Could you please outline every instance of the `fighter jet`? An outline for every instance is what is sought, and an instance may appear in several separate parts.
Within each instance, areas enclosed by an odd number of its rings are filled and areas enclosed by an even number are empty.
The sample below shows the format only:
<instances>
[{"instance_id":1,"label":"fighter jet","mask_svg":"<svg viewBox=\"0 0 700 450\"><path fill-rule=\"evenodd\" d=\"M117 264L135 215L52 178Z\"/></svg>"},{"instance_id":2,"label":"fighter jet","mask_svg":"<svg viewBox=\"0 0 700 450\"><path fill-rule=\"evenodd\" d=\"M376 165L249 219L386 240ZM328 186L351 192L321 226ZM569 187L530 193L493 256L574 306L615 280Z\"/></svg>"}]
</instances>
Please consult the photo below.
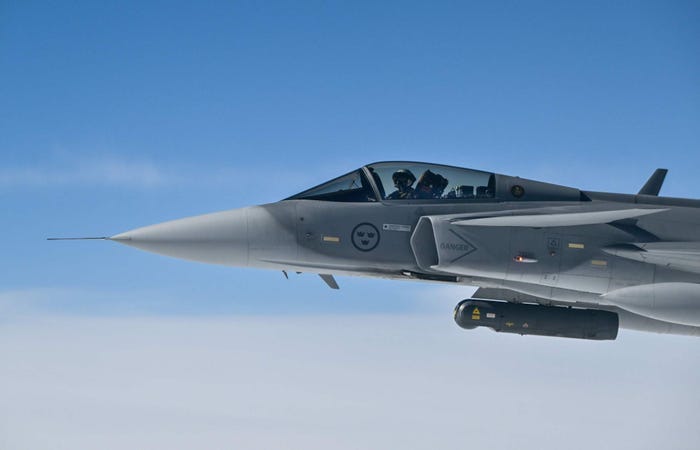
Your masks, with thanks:
<instances>
[{"instance_id":1,"label":"fighter jet","mask_svg":"<svg viewBox=\"0 0 700 450\"><path fill-rule=\"evenodd\" d=\"M318 274L333 289L339 288L334 275L349 275L472 286L478 288L471 298L461 301L454 310L455 323L466 330L484 326L499 332L613 341L621 328L661 333L700 336L700 200L658 196L667 172L658 168L636 195L589 191L490 172L419 162L379 162L368 165L277 202L165 222L102 238L154 253L206 263Z\"/></svg>"}]
</instances>

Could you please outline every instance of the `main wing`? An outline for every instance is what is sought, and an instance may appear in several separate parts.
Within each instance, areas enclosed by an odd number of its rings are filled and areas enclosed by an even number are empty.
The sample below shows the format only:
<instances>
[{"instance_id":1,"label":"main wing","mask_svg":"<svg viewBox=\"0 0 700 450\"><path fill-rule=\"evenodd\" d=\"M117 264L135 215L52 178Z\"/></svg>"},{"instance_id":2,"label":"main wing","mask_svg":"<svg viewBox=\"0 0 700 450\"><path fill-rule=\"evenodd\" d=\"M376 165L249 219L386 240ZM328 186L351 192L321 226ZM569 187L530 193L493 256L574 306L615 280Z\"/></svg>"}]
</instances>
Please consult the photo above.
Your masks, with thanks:
<instances>
[{"instance_id":1,"label":"main wing","mask_svg":"<svg viewBox=\"0 0 700 450\"><path fill-rule=\"evenodd\" d=\"M579 226L610 223L622 220L636 218L669 210L667 209L645 209L637 208L617 210L597 211L578 211L574 209L563 209L556 211L543 209L539 212L519 211L512 212L508 215L500 215L485 217L481 215L474 215L474 217L463 217L452 222L452 224L462 226L514 227L529 227L534 228L557 227Z\"/></svg>"},{"instance_id":2,"label":"main wing","mask_svg":"<svg viewBox=\"0 0 700 450\"><path fill-rule=\"evenodd\" d=\"M607 253L620 257L628 259L672 268L696 273L700 273L700 242L654 242L650 243L642 243L628 244L608 247L603 249Z\"/></svg>"}]
</instances>

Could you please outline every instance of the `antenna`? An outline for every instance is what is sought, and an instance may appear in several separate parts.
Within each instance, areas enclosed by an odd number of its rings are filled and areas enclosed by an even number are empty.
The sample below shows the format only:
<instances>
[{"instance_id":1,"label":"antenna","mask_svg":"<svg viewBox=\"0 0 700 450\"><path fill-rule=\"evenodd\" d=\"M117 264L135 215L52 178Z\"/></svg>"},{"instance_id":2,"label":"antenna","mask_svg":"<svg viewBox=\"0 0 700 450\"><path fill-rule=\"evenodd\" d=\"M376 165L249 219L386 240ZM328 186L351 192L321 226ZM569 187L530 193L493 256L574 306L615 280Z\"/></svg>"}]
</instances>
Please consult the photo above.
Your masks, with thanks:
<instances>
[{"instance_id":1,"label":"antenna","mask_svg":"<svg viewBox=\"0 0 700 450\"><path fill-rule=\"evenodd\" d=\"M68 240L108 240L111 238L107 237L51 237L46 239L49 241Z\"/></svg>"}]
</instances>

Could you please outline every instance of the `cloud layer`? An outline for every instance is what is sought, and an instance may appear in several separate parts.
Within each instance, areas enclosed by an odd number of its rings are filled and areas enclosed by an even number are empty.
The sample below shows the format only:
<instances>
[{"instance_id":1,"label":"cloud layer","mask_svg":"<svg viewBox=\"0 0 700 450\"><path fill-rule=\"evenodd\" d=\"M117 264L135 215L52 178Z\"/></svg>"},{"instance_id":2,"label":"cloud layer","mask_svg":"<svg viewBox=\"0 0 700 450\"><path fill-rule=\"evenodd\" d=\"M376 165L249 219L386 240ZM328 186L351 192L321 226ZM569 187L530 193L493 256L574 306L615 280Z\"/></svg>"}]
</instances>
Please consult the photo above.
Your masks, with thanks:
<instances>
[{"instance_id":1,"label":"cloud layer","mask_svg":"<svg viewBox=\"0 0 700 450\"><path fill-rule=\"evenodd\" d=\"M501 335L486 331L463 332L444 316L362 315L313 317L135 318L29 318L2 325L0 339L0 448L24 449L223 448L270 449L432 448L561 449L617 448L621 449L694 448L700 434L694 422L700 411L700 396L696 376L700 367L697 339L629 333L610 343Z\"/></svg>"}]
</instances>

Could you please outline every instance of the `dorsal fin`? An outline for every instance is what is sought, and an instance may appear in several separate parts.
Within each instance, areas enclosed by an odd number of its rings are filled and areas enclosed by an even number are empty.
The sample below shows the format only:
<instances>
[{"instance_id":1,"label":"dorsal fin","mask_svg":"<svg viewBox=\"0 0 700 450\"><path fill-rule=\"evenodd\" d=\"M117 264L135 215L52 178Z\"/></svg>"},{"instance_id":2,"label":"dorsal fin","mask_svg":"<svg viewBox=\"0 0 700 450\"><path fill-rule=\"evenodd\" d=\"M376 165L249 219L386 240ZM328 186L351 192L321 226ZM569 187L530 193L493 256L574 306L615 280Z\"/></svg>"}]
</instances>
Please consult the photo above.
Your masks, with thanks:
<instances>
[{"instance_id":1,"label":"dorsal fin","mask_svg":"<svg viewBox=\"0 0 700 450\"><path fill-rule=\"evenodd\" d=\"M658 196L659 193L664 181L667 174L668 170L659 168L654 172L641 189L638 193L638 195L645 195Z\"/></svg>"}]
</instances>

